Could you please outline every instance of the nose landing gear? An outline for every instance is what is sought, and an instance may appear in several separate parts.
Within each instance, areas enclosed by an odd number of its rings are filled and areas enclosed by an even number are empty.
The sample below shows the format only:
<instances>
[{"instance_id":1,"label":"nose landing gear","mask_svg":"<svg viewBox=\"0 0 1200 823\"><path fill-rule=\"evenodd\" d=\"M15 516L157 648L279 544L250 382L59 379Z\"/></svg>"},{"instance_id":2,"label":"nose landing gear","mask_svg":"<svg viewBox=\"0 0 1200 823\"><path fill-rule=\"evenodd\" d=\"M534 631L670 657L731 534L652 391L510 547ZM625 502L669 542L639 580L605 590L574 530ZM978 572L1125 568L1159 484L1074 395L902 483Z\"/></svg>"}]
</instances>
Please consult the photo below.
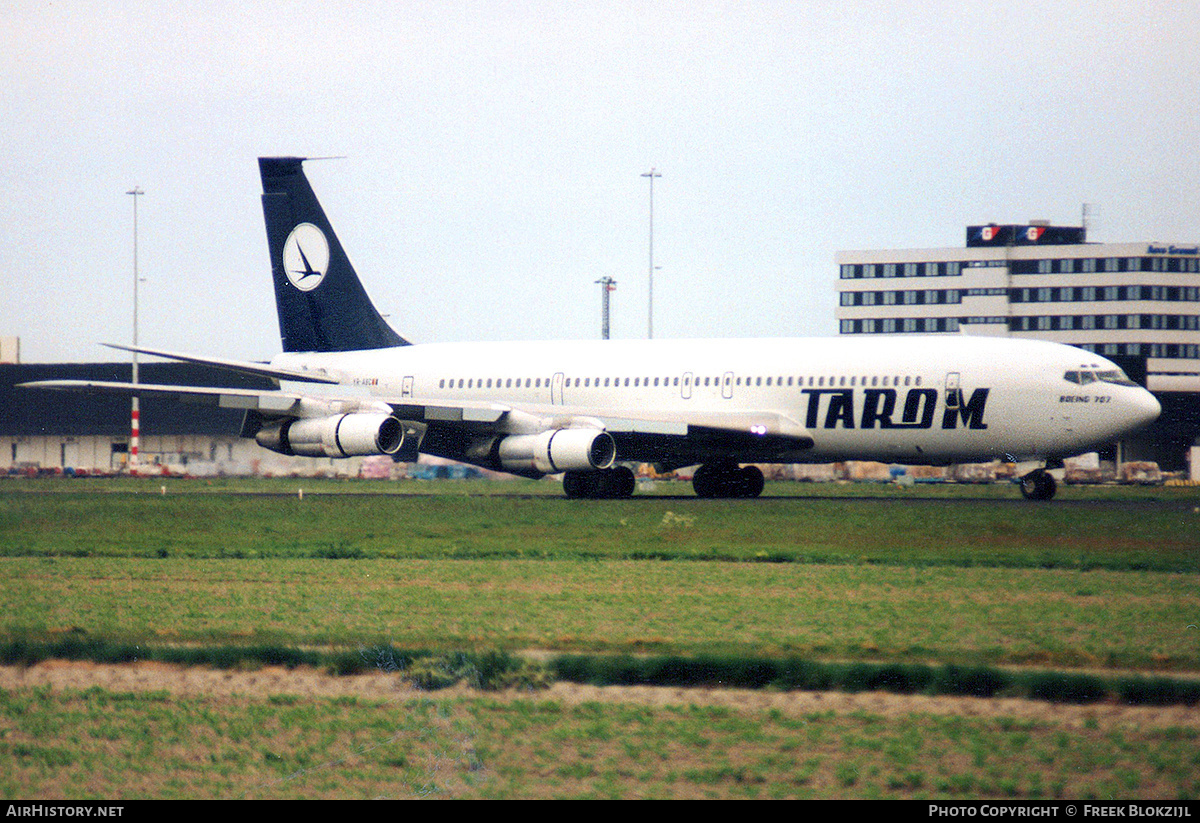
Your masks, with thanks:
<instances>
[{"instance_id":1,"label":"nose landing gear","mask_svg":"<svg viewBox=\"0 0 1200 823\"><path fill-rule=\"evenodd\" d=\"M1048 500L1054 497L1057 488L1057 484L1053 476L1044 469L1037 469L1023 476L1020 480L1020 488L1023 496L1030 500Z\"/></svg>"}]
</instances>

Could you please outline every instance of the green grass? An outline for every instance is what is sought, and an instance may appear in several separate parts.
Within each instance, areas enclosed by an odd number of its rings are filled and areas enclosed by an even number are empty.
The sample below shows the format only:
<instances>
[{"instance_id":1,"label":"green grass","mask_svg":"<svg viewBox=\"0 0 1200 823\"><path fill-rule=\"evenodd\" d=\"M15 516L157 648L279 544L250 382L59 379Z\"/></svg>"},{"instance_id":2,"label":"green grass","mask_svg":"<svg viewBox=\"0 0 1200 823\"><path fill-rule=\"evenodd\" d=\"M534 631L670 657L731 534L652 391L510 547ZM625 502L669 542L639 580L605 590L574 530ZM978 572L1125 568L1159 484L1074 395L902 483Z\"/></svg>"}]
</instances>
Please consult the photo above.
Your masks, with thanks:
<instances>
[{"instance_id":1,"label":"green grass","mask_svg":"<svg viewBox=\"0 0 1200 823\"><path fill-rule=\"evenodd\" d=\"M858 565L505 560L224 560L92 558L0 558L0 596L7 605L3 634L20 637L55 637L71 632L143 642L218 643L236 641L300 646L385 643L414 648L796 655L817 658L1086 667L1113 667L1200 671L1195 618L1198 580L1195 575L1135 572Z\"/></svg>"},{"instance_id":2,"label":"green grass","mask_svg":"<svg viewBox=\"0 0 1200 823\"><path fill-rule=\"evenodd\" d=\"M314 481L303 498L293 491L253 494L245 484L213 486L206 481L91 481L42 485L26 481L0 482L0 556L242 558L640 559L1066 568L1200 572L1200 493L1195 489L1066 489L1063 504L1028 504L1009 486L949 486L904 490L889 485L775 484L767 491L781 495L754 501L710 501L654 494L625 501L570 501L544 492L558 488L547 482L450 484L448 494L396 494L414 485ZM270 481L264 489L281 490L283 481ZM498 497L497 489L518 493Z\"/></svg>"},{"instance_id":3,"label":"green grass","mask_svg":"<svg viewBox=\"0 0 1200 823\"><path fill-rule=\"evenodd\" d=\"M0 637L55 638L70 632L133 642L260 643L292 646L384 643L409 648L682 654L788 655L816 659L1200 671L1200 576L1200 497L1195 489L1068 489L1077 499L1048 505L1019 502L1009 486L934 488L943 501L894 487L778 484L789 496L734 502L653 496L626 501L574 501L537 494L494 494L546 483L450 483L447 494L396 495L411 484L320 483L303 497L240 481L173 481L165 496L156 480L0 483L0 596L6 604ZM846 500L846 488L865 489L869 496Z\"/></svg>"},{"instance_id":4,"label":"green grass","mask_svg":"<svg viewBox=\"0 0 1200 823\"><path fill-rule=\"evenodd\" d=\"M0 481L0 635L10 662L34 662L45 654L120 662L136 658L224 667L320 665L342 673L393 664L434 690L467 672L530 679L520 660L536 660L556 677L583 682L741 685L799 689L1013 695L1063 703L1195 704L1200 658L1200 491L1188 488L1063 488L1060 503L1027 504L1012 487L772 484L761 501L700 501L671 483L628 501L569 501L550 483L399 483L144 480ZM1101 708L1084 723L1054 715L981 717L570 702L541 693L388 700L324 699L286 693L205 697L21 688L0 692L0 795L12 799L445 797L480 798L1195 798L1200 792L1196 726L1109 722Z\"/></svg>"},{"instance_id":5,"label":"green grass","mask_svg":"<svg viewBox=\"0 0 1200 823\"><path fill-rule=\"evenodd\" d=\"M133 694L96 689L0 691L0 796L27 801L71 798L119 801L141 798L286 799L432 798L455 799L826 799L830 798L993 799L1195 799L1200 790L1197 730L1168 725L1142 727L1103 722L1080 726L1069 719L971 718L912 713L892 717L868 711L790 710L468 697L374 700L288 696L175 697L162 693Z\"/></svg>"}]
</instances>

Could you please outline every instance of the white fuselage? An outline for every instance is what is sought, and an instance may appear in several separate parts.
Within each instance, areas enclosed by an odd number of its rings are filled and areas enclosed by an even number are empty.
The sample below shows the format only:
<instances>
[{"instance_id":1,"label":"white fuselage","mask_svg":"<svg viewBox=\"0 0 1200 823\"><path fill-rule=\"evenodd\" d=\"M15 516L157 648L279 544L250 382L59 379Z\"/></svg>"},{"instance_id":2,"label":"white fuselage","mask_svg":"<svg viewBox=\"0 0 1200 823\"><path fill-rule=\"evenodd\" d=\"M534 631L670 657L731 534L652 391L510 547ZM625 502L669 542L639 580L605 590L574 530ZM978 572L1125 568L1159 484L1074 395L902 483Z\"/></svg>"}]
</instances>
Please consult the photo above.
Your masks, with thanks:
<instances>
[{"instance_id":1,"label":"white fuselage","mask_svg":"<svg viewBox=\"0 0 1200 823\"><path fill-rule=\"evenodd\" d=\"M511 408L552 420L594 419L610 429L628 425L685 434L688 425L812 437L813 446L787 460L825 461L857 459L935 463L1073 455L1088 451L1156 418L1160 406L1150 393L1134 384L1107 381L1069 382L1066 373L1120 373L1114 364L1089 352L1055 343L942 335L912 337L424 344L361 352L279 355L272 365L291 368L323 369L340 378L339 394L351 386L364 397L395 403Z\"/></svg>"}]
</instances>

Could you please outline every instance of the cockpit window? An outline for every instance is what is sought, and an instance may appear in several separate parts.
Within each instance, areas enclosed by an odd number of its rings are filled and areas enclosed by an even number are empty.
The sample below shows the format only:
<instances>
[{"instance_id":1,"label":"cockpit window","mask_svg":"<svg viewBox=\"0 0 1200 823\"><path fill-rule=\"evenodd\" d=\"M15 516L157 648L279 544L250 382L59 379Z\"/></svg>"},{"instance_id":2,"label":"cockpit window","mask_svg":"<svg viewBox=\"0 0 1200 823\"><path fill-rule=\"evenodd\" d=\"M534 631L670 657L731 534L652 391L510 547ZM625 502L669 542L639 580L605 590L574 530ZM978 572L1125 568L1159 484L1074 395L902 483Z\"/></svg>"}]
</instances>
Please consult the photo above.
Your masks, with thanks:
<instances>
[{"instance_id":1,"label":"cockpit window","mask_svg":"<svg viewBox=\"0 0 1200 823\"><path fill-rule=\"evenodd\" d=\"M1079 370L1070 370L1064 373L1064 380L1077 385L1085 385L1095 382L1104 382L1119 385L1131 386L1138 385L1131 380L1119 369L1101 371Z\"/></svg>"},{"instance_id":2,"label":"cockpit window","mask_svg":"<svg viewBox=\"0 0 1200 823\"><path fill-rule=\"evenodd\" d=\"M1096 373L1097 379L1104 382L1120 385L1133 386L1137 384L1129 378L1124 372L1119 369L1103 371Z\"/></svg>"}]
</instances>

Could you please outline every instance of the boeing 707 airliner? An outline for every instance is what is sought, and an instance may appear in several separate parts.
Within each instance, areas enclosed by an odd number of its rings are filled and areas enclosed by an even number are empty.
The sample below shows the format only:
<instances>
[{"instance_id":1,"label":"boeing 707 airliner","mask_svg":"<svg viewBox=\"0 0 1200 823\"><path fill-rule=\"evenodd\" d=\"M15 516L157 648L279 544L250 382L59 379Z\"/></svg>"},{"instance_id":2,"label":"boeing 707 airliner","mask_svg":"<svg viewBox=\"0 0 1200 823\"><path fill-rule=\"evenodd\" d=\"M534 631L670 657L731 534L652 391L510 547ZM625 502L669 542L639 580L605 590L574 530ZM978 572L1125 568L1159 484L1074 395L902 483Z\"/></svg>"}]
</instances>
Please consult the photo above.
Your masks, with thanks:
<instances>
[{"instance_id":1,"label":"boeing 707 airliner","mask_svg":"<svg viewBox=\"0 0 1200 823\"><path fill-rule=\"evenodd\" d=\"M692 486L699 497L757 497L765 485L758 464L863 460L936 465L1001 459L1027 467L1020 484L1026 498L1050 499L1057 482L1046 466L1107 444L1157 418L1159 402L1111 362L1085 350L1048 342L950 335L857 338L557 341L530 343L411 343L394 331L373 306L303 172L304 157L259 158L264 213L283 352L268 362L233 361L144 348L135 351L273 378L276 391L77 381L43 381L26 385L43 388L171 395L246 410L242 435L282 454L337 458L381 454L409 462L424 453L530 478L561 474L567 497L622 498L636 490L631 464L652 463L663 472L696 465Z\"/></svg>"}]
</instances>

